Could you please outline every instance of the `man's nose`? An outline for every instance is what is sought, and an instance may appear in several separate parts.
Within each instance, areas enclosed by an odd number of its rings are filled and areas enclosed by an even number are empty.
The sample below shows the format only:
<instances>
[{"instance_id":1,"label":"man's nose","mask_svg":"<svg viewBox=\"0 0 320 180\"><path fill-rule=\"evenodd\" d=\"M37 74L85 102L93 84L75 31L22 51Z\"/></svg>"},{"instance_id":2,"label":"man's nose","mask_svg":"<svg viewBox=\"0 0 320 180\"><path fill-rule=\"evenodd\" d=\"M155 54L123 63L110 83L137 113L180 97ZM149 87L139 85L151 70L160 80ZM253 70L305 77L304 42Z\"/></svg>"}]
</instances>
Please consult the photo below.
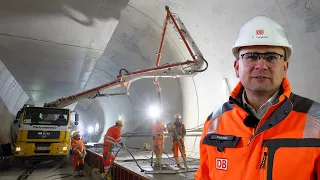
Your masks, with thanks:
<instances>
[{"instance_id":1,"label":"man's nose","mask_svg":"<svg viewBox=\"0 0 320 180\"><path fill-rule=\"evenodd\" d=\"M255 67L257 69L267 69L268 68L267 63L264 59L263 56L262 57L261 55L259 60L257 60Z\"/></svg>"}]
</instances>

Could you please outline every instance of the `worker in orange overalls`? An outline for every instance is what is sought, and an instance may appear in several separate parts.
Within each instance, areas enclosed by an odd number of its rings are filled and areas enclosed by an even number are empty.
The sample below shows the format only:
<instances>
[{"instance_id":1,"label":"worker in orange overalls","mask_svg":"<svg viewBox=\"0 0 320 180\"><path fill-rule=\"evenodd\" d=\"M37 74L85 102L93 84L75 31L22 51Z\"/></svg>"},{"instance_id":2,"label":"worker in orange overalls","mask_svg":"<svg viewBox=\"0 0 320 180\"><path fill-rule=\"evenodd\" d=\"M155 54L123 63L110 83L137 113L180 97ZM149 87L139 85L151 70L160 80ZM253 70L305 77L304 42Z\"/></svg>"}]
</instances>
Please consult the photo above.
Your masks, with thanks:
<instances>
[{"instance_id":1,"label":"worker in orange overalls","mask_svg":"<svg viewBox=\"0 0 320 180\"><path fill-rule=\"evenodd\" d=\"M75 176L79 176L82 177L84 176L83 172L84 168L84 159L87 153L86 152L83 141L80 138L80 134L77 130L76 132L73 132L71 146L72 144L72 148L73 166L73 171L76 172L76 171L79 173Z\"/></svg>"},{"instance_id":2,"label":"worker in orange overalls","mask_svg":"<svg viewBox=\"0 0 320 180\"><path fill-rule=\"evenodd\" d=\"M122 145L122 149L126 150L126 147L122 141L121 138L120 133L121 135L121 129L123 126L123 122L122 120L118 120L114 126L110 127L107 131L105 135L103 147L104 168L105 173L108 173L109 169L111 165L114 160L114 156L112 153L112 151L116 143L120 143ZM109 175L107 174L106 174L107 176Z\"/></svg>"},{"instance_id":3,"label":"worker in orange overalls","mask_svg":"<svg viewBox=\"0 0 320 180\"><path fill-rule=\"evenodd\" d=\"M178 155L178 150L180 150L180 152L183 156L184 164L185 167L187 167L186 162L186 158L185 160L186 155L184 143L184 141L183 139L186 134L186 130L184 125L181 121L181 115L177 114L174 116L175 122L173 123L171 123L167 126L169 126L168 131L170 133L172 133L173 142L172 147L173 145L172 149L174 156L175 159L178 167L180 168L180 161ZM181 144L181 148L180 146Z\"/></svg>"},{"instance_id":4,"label":"worker in orange overalls","mask_svg":"<svg viewBox=\"0 0 320 180\"><path fill-rule=\"evenodd\" d=\"M156 156L156 160L155 167L161 167L161 160L163 149L163 140L164 136L163 134L166 130L166 129L163 124L160 120L160 118L158 118L152 126L153 143L154 147L154 152Z\"/></svg>"}]
</instances>

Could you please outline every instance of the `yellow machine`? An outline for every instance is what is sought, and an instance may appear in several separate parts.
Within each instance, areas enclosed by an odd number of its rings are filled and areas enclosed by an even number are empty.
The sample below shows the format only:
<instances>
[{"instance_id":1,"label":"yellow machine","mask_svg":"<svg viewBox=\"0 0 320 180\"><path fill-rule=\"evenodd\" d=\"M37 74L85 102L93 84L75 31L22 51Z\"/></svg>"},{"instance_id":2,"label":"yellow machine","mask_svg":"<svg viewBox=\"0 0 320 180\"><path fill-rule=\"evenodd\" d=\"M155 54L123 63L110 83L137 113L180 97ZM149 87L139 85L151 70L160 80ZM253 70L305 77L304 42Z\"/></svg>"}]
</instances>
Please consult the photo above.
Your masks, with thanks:
<instances>
[{"instance_id":1,"label":"yellow machine","mask_svg":"<svg viewBox=\"0 0 320 180\"><path fill-rule=\"evenodd\" d=\"M28 159L35 160L39 159L44 160L57 160L61 159L66 164L71 146L70 133L71 128L70 124L71 116L71 112L69 109L65 109L50 107L32 107L24 106L18 113L16 118L15 123L19 127L15 144L15 150L14 154L16 158L24 159L24 160ZM75 124L78 125L78 113L75 116Z\"/></svg>"},{"instance_id":2,"label":"yellow machine","mask_svg":"<svg viewBox=\"0 0 320 180\"><path fill-rule=\"evenodd\" d=\"M70 147L70 117L71 111L63 108L85 99L93 99L97 97L104 97L122 95L129 95L129 88L131 83L140 79L153 78L159 92L161 88L158 78L167 78L192 77L208 69L208 63L204 58L202 54L190 35L185 26L177 14L173 14L169 11L169 7L167 5L165 8L167 12L164 25L159 51L157 55L156 67L130 72L125 69L120 69L119 74L115 80L91 89L66 97L61 98L51 102L45 103L43 107L23 107L18 113L15 122L19 126L18 130L17 139L15 142L15 157L40 158L42 161L46 156L50 159L55 158L61 158L67 160ZM190 54L192 59L180 62L160 64L162 49L166 32L166 26L170 23L174 23L174 28L179 34ZM117 88L123 88L128 92L124 93L106 93L102 94L101 91L106 91ZM75 114L75 125L78 125L78 114Z\"/></svg>"}]
</instances>

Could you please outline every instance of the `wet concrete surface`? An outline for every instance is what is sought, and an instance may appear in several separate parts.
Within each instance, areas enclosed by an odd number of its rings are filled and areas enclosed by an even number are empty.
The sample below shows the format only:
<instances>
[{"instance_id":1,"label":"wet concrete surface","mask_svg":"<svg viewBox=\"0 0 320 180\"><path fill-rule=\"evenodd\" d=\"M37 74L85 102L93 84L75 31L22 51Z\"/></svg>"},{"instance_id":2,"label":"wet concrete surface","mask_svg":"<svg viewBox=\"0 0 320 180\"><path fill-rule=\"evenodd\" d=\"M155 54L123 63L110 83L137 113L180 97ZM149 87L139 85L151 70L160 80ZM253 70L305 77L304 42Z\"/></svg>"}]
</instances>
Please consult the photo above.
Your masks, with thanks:
<instances>
[{"instance_id":1,"label":"wet concrete surface","mask_svg":"<svg viewBox=\"0 0 320 180\"><path fill-rule=\"evenodd\" d=\"M194 174L197 169L199 165L199 159L191 158L187 158L187 164L189 172L187 172L183 164L183 160L180 156L180 166L183 168L178 168L171 152L163 153L162 160L162 165L161 170L159 167L155 167L151 166L151 162L152 152L150 151L144 151L140 149L136 149L128 148L133 155L136 160L136 163L130 154L130 153L124 150L120 150L116 158L115 157L115 162L120 165L135 172L135 173L150 177L150 179L169 180L194 180ZM100 154L102 149L91 149L96 152ZM141 172L140 166L145 172ZM116 147L114 151L118 150ZM155 155L154 157L153 156L155 162ZM139 165L138 167L137 162Z\"/></svg>"},{"instance_id":2,"label":"wet concrete surface","mask_svg":"<svg viewBox=\"0 0 320 180\"><path fill-rule=\"evenodd\" d=\"M151 166L151 161L152 151L145 151L138 149L134 149L128 148L133 155L137 162L135 162L129 152L125 150L120 150L115 160L116 163L124 167L133 171L137 174L143 175L145 177L149 177L150 179L169 180L190 180L194 179L194 174L197 169L199 165L199 159L191 158L187 158L187 164L190 172L186 172L183 164L183 160L180 156L180 164L182 168L178 168L174 159L171 152L164 153L162 157L162 168L156 167ZM87 177L75 178L72 170L72 159L70 158L67 165L65 167L61 167L60 163L56 161L43 161L38 165L27 179L30 180L66 180L77 179L86 180L90 179L89 170L85 173ZM19 176L23 174L26 170L31 168L32 164L31 162L22 163L22 161L17 160L13 163L12 167L8 167L13 157L0 161L0 179L9 180L17 180ZM89 150L91 150L101 154L102 149L98 148L93 148ZM144 170L141 172L140 166ZM116 147L114 151L119 150ZM155 155L154 160L155 162Z\"/></svg>"},{"instance_id":3,"label":"wet concrete surface","mask_svg":"<svg viewBox=\"0 0 320 180\"><path fill-rule=\"evenodd\" d=\"M86 180L90 179L86 173L86 177L74 177L74 175L72 171L72 161L71 157L68 161L68 164L64 167L60 167L60 162L56 161L44 161L39 164L28 177L27 179L30 180L72 180L77 179ZM22 174L28 172L26 171L32 167L32 162L28 162L28 161L24 163L20 160L15 160L11 168L9 165L13 158L11 157L6 159L6 161L2 161L1 164L0 179L7 180L17 180Z\"/></svg>"}]
</instances>

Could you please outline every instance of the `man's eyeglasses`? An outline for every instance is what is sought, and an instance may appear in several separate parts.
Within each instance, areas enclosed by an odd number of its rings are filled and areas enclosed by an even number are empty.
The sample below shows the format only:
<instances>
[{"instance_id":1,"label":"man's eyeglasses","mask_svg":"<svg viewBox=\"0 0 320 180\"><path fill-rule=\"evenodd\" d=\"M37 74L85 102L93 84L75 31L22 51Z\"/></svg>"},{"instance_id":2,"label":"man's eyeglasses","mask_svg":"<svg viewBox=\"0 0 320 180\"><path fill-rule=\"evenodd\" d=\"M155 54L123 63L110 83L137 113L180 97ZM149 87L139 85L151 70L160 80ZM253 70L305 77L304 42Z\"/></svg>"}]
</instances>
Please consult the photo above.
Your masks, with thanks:
<instances>
[{"instance_id":1,"label":"man's eyeglasses","mask_svg":"<svg viewBox=\"0 0 320 180\"><path fill-rule=\"evenodd\" d=\"M270 67L273 66L277 65L279 61L285 56L277 53L272 52L272 53L269 52L265 53L251 52L247 52L249 53L242 54L240 55L242 60L243 60L245 64L250 65L255 65L262 57L265 61L266 59L266 65Z\"/></svg>"}]
</instances>

